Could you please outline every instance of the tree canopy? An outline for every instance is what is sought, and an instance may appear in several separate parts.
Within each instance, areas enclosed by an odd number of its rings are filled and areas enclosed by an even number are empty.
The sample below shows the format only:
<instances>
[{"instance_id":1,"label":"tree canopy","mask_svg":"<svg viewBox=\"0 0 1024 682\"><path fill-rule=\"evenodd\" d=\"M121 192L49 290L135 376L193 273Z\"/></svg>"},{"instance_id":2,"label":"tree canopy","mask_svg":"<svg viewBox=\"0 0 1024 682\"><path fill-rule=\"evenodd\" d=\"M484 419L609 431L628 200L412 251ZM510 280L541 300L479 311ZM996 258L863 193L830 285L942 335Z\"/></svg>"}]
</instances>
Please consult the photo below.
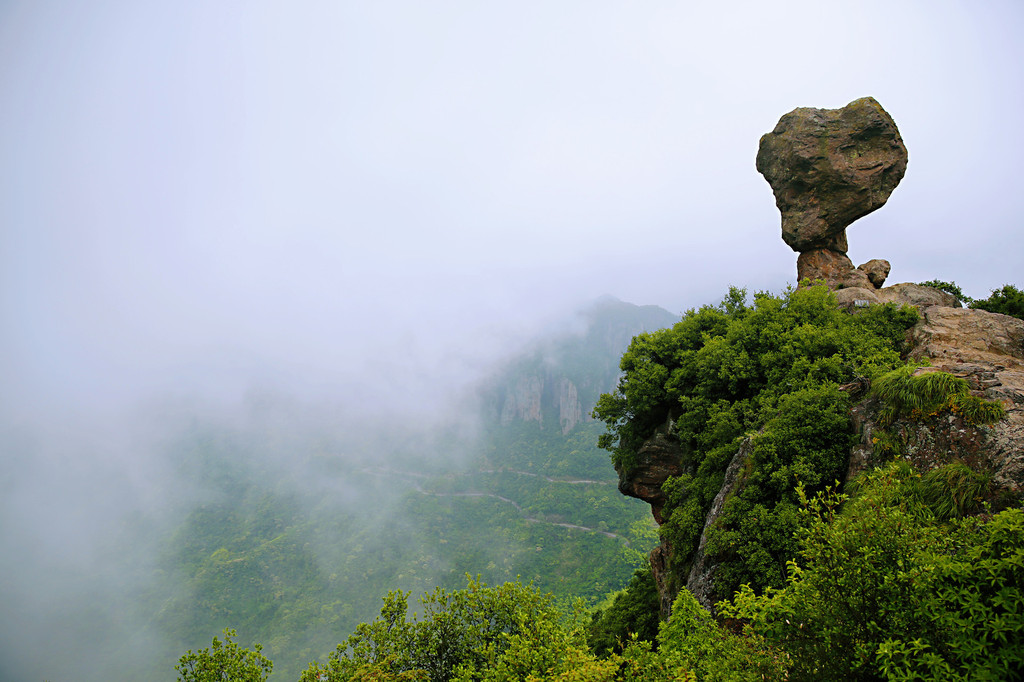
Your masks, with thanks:
<instances>
[{"instance_id":1,"label":"tree canopy","mask_svg":"<svg viewBox=\"0 0 1024 682\"><path fill-rule=\"evenodd\" d=\"M675 574L686 573L695 553L709 507L721 487L726 469L743 441L750 437L751 453L741 490L728 499L722 519L709 538L707 550L716 557L721 596L727 596L745 582L760 588L785 582L786 561L796 555L793 533L799 521L794 490L798 480L814 492L842 477L852 436L848 412L850 398L839 386L860 377L872 379L900 365L905 332L918 318L915 309L893 305L873 306L851 314L840 309L832 292L822 285L791 290L780 296L759 292L749 305L745 290L733 288L719 304L688 311L673 328L636 336L621 360L622 375L616 391L600 397L593 413L608 429L599 443L611 452L614 465L628 473L636 464L637 451L656 428L667 422L685 457L684 474L667 482L668 503L662 513L668 519L662 531L673 545Z\"/></svg>"}]
</instances>

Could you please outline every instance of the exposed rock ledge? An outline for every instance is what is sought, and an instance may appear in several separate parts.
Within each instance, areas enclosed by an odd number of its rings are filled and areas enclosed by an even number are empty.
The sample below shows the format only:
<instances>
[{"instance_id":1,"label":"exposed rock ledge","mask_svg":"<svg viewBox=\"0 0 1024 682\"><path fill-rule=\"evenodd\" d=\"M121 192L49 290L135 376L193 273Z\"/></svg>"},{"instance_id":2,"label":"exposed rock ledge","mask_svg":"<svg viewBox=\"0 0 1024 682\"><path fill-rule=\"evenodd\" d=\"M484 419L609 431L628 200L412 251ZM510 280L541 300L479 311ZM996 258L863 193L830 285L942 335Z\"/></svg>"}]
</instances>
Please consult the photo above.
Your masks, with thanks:
<instances>
[{"instance_id":1,"label":"exposed rock ledge","mask_svg":"<svg viewBox=\"0 0 1024 682\"><path fill-rule=\"evenodd\" d=\"M661 511L668 500L661 487L669 477L682 475L683 471L683 455L680 444L673 434L675 417L679 416L670 414L666 420L644 444L638 451L636 465L627 471L616 465L619 476L618 490L624 495L640 499L650 504L654 518L659 525L664 523Z\"/></svg>"},{"instance_id":2,"label":"exposed rock ledge","mask_svg":"<svg viewBox=\"0 0 1024 682\"><path fill-rule=\"evenodd\" d=\"M878 289L858 287L842 288L834 291L838 302L844 308L862 307L873 304L895 303L912 305L920 309L924 309L932 306L940 306L952 308L959 308L960 304L953 295L932 287L910 283L901 283Z\"/></svg>"},{"instance_id":3,"label":"exposed rock ledge","mask_svg":"<svg viewBox=\"0 0 1024 682\"><path fill-rule=\"evenodd\" d=\"M906 457L922 470L953 460L959 459L992 472L994 484L1016 494L1024 488L1024 321L1008 316L980 310L933 306L922 309L922 318L910 331L911 357L928 360L930 364L917 372L942 371L966 379L973 395L1002 403L1006 416L993 426L975 426L952 414L927 422L903 422L893 427L906 448ZM848 477L875 464L873 404L867 399L854 407L852 416L861 438L851 453Z\"/></svg>"}]
</instances>

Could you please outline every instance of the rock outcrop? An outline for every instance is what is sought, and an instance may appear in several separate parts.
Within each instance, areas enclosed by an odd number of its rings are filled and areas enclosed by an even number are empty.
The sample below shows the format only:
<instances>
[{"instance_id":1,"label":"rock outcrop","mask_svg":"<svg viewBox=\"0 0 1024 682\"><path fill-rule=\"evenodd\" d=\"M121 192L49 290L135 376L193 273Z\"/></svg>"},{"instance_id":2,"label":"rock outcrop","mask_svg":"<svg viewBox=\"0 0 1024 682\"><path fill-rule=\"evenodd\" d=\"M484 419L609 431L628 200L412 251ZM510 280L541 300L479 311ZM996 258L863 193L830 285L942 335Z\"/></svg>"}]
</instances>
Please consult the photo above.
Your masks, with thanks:
<instances>
[{"instance_id":1,"label":"rock outcrop","mask_svg":"<svg viewBox=\"0 0 1024 682\"><path fill-rule=\"evenodd\" d=\"M637 306L607 297L580 312L562 331L539 340L480 386L477 397L481 415L487 423L505 426L523 422L537 424L543 430L559 429L564 435L591 419L591 409L601 393L613 390L619 376L619 361L629 342L636 334L673 325L679 317L656 306Z\"/></svg>"},{"instance_id":2,"label":"rock outcrop","mask_svg":"<svg viewBox=\"0 0 1024 682\"><path fill-rule=\"evenodd\" d=\"M1013 494L1024 492L1024 320L985 311L931 305L923 310L921 319L910 331L911 357L929 362L916 373L943 371L966 380L973 395L1002 404L1006 416L993 426L973 425L954 412L926 420L905 420L887 428L890 440L895 440L901 455L923 471L953 460L960 460L991 473L994 486ZM852 409L853 424L861 438L852 450L847 475L848 479L894 454L878 447L880 429L876 420L876 404L866 396Z\"/></svg>"},{"instance_id":3,"label":"rock outcrop","mask_svg":"<svg viewBox=\"0 0 1024 682\"><path fill-rule=\"evenodd\" d=\"M894 122L875 100L866 97L838 110L798 109L782 117L774 131L762 137L756 166L771 184L782 219L783 239L798 253L798 278L824 281L835 291L838 304L848 309L893 302L917 307L922 317L906 336L910 357L928 361L918 372L943 371L966 380L972 395L1002 404L1006 416L993 425L973 425L954 409L932 415L902 418L882 429L878 425L879 403L871 396L869 379L861 378L841 388L855 401L850 417L860 440L851 448L846 479L894 457L894 450L922 472L957 460L990 473L994 488L1017 500L1024 491L1024 321L1004 315L962 308L955 296L932 287L906 283L883 287L891 266L886 260L875 259L856 267L847 256L846 228L856 219L882 206L905 173L907 153ZM665 540L649 555L664 617L684 583L707 609L718 596L715 590L715 560L704 553L708 529L713 528L727 500L743 485L743 469L748 458L749 437L730 462L722 485L706 516L698 547L684 550L693 559L684 565L673 564L673 547ZM676 415L671 415L640 449L635 467L620 472L620 492L650 502L655 519L661 525L667 497L661 488L669 477L691 472L672 428Z\"/></svg>"},{"instance_id":4,"label":"rock outcrop","mask_svg":"<svg viewBox=\"0 0 1024 682\"><path fill-rule=\"evenodd\" d=\"M906 171L908 153L894 121L875 99L868 97L854 101L839 110L798 108L782 117L773 131L761 137L756 163L757 169L771 185L782 219L782 235L785 242L801 254L798 260L798 281L824 279L832 287L880 288L890 270L887 262L874 259L856 269L846 255L848 248L846 229L851 223L884 205Z\"/></svg>"},{"instance_id":5,"label":"rock outcrop","mask_svg":"<svg viewBox=\"0 0 1024 682\"><path fill-rule=\"evenodd\" d=\"M851 287L838 289L835 293L838 303L845 308L863 307L868 305L890 303L905 304L914 306L921 310L933 306L959 308L960 305L955 296L948 293L932 287L910 283L902 283L879 289L860 287Z\"/></svg>"},{"instance_id":6,"label":"rock outcrop","mask_svg":"<svg viewBox=\"0 0 1024 682\"><path fill-rule=\"evenodd\" d=\"M895 123L876 100L867 96L836 110L798 108L782 117L773 131L761 137L756 166L772 187L782 218L783 239L797 252L825 248L843 253L847 252L845 230L852 222L884 205L906 171L908 154Z\"/></svg>"},{"instance_id":7,"label":"rock outcrop","mask_svg":"<svg viewBox=\"0 0 1024 682\"><path fill-rule=\"evenodd\" d=\"M644 444L637 453L637 462L627 469L618 466L619 480L618 488L622 494L642 500L651 505L653 515L659 526L665 522L661 512L668 499L662 487L669 477L683 475L683 453L679 443L672 433L675 420L679 415L670 415L667 419Z\"/></svg>"}]
</instances>

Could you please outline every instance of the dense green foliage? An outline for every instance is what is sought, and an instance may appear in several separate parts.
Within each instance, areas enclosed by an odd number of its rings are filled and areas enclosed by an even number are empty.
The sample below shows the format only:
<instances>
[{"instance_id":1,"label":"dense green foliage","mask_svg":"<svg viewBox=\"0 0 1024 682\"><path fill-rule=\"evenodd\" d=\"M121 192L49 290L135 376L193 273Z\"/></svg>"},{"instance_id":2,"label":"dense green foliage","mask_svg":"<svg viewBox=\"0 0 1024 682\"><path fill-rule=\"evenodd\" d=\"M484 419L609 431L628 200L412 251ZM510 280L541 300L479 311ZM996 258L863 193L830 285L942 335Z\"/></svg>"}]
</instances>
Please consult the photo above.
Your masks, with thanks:
<instances>
[{"instance_id":1,"label":"dense green foliage","mask_svg":"<svg viewBox=\"0 0 1024 682\"><path fill-rule=\"evenodd\" d=\"M625 643L635 638L646 641L653 641L658 635L660 600L651 569L647 567L636 571L625 588L611 596L605 603L594 610L587 634L587 641L591 650L603 655L613 652L621 652Z\"/></svg>"},{"instance_id":2,"label":"dense green foliage","mask_svg":"<svg viewBox=\"0 0 1024 682\"><path fill-rule=\"evenodd\" d=\"M1015 286L1008 284L997 290L993 290L987 299L981 299L971 302L970 307L1024 319L1024 293Z\"/></svg>"},{"instance_id":3,"label":"dense green foliage","mask_svg":"<svg viewBox=\"0 0 1024 682\"><path fill-rule=\"evenodd\" d=\"M796 533L800 556L790 563L786 586L757 594L747 585L717 608L732 621L717 623L685 589L677 596L670 621L659 625L654 643L627 634L618 650L597 656L587 648L584 612L518 581L491 587L474 578L461 590L436 589L421 600L422 616L409 613L407 592L389 592L378 619L362 625L322 663L312 662L300 682L356 680L505 680L738 681L772 679L811 680L1017 680L1024 672L1024 512L1017 507L991 515L937 517L929 500L943 477L922 476L906 464L894 464L861 477L853 497L828 489L810 500L799 487L800 515L807 519Z\"/></svg>"},{"instance_id":4,"label":"dense green foliage","mask_svg":"<svg viewBox=\"0 0 1024 682\"><path fill-rule=\"evenodd\" d=\"M741 490L728 501L721 521L709 537L708 550L720 567L717 582L725 596L746 582L759 588L784 582L786 561L797 551L792 535L799 522L794 488L799 480L811 490L819 490L842 475L851 437L848 414L849 398L838 386L859 377L874 378L898 366L905 330L918 319L914 309L875 305L852 314L839 310L832 293L822 285L793 290L780 297L758 292L750 306L744 291L733 288L720 304L689 311L673 328L637 336L621 360L623 375L615 393L602 395L593 413L608 426L599 444L610 450L616 467L628 471L636 465L636 451L655 429L669 421L683 453L686 473L663 486L670 500L663 512L669 518L663 529L673 547L676 575L686 571L695 551L709 506L721 486L725 470L745 438L752 437Z\"/></svg>"},{"instance_id":5,"label":"dense green foliage","mask_svg":"<svg viewBox=\"0 0 1024 682\"><path fill-rule=\"evenodd\" d=\"M557 607L552 596L514 581L490 588L478 580L470 579L466 589L453 590L436 589L422 599L423 616L408 618L408 593L389 592L379 618L370 623L363 623L330 657L326 664L313 663L302 677L302 682L339 681L379 676L385 679L420 679L438 682L453 680L499 680L524 679L530 675L550 677L572 669L575 663L594 658L586 651L580 618L571 618Z\"/></svg>"},{"instance_id":6,"label":"dense green foliage","mask_svg":"<svg viewBox=\"0 0 1024 682\"><path fill-rule=\"evenodd\" d=\"M955 296L960 304L965 304L974 309L979 309L1024 319L1024 293L1014 285L1006 284L1002 287L991 291L989 297L985 299L975 299L965 295L956 283L936 280L920 283L925 286L930 286Z\"/></svg>"},{"instance_id":7,"label":"dense green foliage","mask_svg":"<svg viewBox=\"0 0 1024 682\"><path fill-rule=\"evenodd\" d=\"M241 648L232 638L237 635L233 629L224 629L224 642L214 636L211 647L195 652L189 650L180 659L176 669L179 674L179 682L222 682L227 679L236 682L265 682L273 668L273 663L262 654L262 646L256 643L252 650Z\"/></svg>"},{"instance_id":8,"label":"dense green foliage","mask_svg":"<svg viewBox=\"0 0 1024 682\"><path fill-rule=\"evenodd\" d=\"M658 652L668 669L687 670L698 681L710 680L725 682L786 679L789 657L784 650L772 646L761 636L748 629L738 634L720 626L687 590L682 590L673 603L672 618L661 626L658 639L659 647Z\"/></svg>"},{"instance_id":9,"label":"dense green foliage","mask_svg":"<svg viewBox=\"0 0 1024 682\"><path fill-rule=\"evenodd\" d=\"M423 598L424 616L408 616L407 594L392 592L387 596L379 617L371 623L365 623L323 663L312 663L300 682L359 680L423 680L433 682L484 680L609 680L664 682L679 680L724 680L747 681L782 678L789 658L753 632L737 635L718 627L687 591L675 601L673 621L655 626L656 646L632 636L623 641L621 651L599 659L586 648L580 608L559 608L550 596L516 582L490 587L472 578L465 590L436 590Z\"/></svg>"},{"instance_id":10,"label":"dense green foliage","mask_svg":"<svg viewBox=\"0 0 1024 682\"><path fill-rule=\"evenodd\" d=\"M755 632L788 652L793 661L791 680L958 679L1016 680L1024 668L1024 510L1008 509L992 517L956 517L943 523L927 503L927 489L937 482L920 476L904 463L874 472L862 486L861 494L842 505L848 496L831 491L811 500L802 512L810 521L799 533L800 559L790 563L787 584L783 589L768 589L760 596L745 585L733 602L719 605L725 615L749 619Z\"/></svg>"}]
</instances>

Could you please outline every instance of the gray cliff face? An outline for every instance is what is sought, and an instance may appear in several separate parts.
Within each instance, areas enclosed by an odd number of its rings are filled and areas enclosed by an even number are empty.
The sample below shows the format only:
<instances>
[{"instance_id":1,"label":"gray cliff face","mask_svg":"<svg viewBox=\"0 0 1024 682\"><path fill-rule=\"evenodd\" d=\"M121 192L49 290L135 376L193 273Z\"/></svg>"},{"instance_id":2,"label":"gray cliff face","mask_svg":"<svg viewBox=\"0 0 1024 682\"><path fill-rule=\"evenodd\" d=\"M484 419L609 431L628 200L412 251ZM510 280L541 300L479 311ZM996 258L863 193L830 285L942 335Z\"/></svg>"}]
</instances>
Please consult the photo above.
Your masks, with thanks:
<instances>
[{"instance_id":1,"label":"gray cliff face","mask_svg":"<svg viewBox=\"0 0 1024 682\"><path fill-rule=\"evenodd\" d=\"M541 406L544 384L543 379L536 376L519 377L505 392L500 418L501 425L508 425L514 421L543 422Z\"/></svg>"},{"instance_id":2,"label":"gray cliff face","mask_svg":"<svg viewBox=\"0 0 1024 682\"><path fill-rule=\"evenodd\" d=\"M553 416L563 434L568 433L585 418L579 396L579 391L574 383L564 376L529 375L520 377L506 389L503 396L499 399L502 405L500 415L500 422L504 427L516 421L533 422L545 426L545 412Z\"/></svg>"},{"instance_id":3,"label":"gray cliff face","mask_svg":"<svg viewBox=\"0 0 1024 682\"><path fill-rule=\"evenodd\" d=\"M582 423L592 421L591 412L600 394L613 390L619 375L619 360L635 334L667 327L679 320L677 316L655 306L637 306L606 297L578 314L573 321L576 331L539 340L480 388L479 398L482 414L486 422L507 426L522 422L536 424L543 429L558 429L565 435Z\"/></svg>"},{"instance_id":4,"label":"gray cliff face","mask_svg":"<svg viewBox=\"0 0 1024 682\"><path fill-rule=\"evenodd\" d=\"M678 476L684 473L684 455L678 441L673 432L676 415L670 414L666 420L644 444L638 451L636 466L627 471L617 466L619 477L618 489L622 494L642 500L650 504L655 521L660 525L665 522L661 512L668 500L667 496L663 491L663 485L669 477Z\"/></svg>"},{"instance_id":5,"label":"gray cliff face","mask_svg":"<svg viewBox=\"0 0 1024 682\"><path fill-rule=\"evenodd\" d=\"M556 400L558 408L559 425L563 434L569 433L584 417L578 389L575 384L566 377L561 377L556 384ZM587 418L590 418L588 413Z\"/></svg>"}]
</instances>

